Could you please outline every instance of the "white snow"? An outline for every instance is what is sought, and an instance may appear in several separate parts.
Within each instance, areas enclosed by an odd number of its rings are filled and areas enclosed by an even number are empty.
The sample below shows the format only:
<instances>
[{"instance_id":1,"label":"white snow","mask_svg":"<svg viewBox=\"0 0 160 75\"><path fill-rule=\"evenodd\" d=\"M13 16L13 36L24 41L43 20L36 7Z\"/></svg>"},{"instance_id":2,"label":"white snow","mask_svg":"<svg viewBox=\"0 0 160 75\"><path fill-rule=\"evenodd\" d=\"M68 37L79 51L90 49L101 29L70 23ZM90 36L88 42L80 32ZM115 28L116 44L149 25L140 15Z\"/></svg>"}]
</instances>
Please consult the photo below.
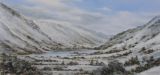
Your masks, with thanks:
<instances>
[{"instance_id":1,"label":"white snow","mask_svg":"<svg viewBox=\"0 0 160 75\"><path fill-rule=\"evenodd\" d=\"M137 75L160 75L160 67L156 67L152 68L139 74Z\"/></svg>"},{"instance_id":2,"label":"white snow","mask_svg":"<svg viewBox=\"0 0 160 75\"><path fill-rule=\"evenodd\" d=\"M64 23L62 24L53 20L38 20L34 21L25 17L12 9L1 3L0 4L0 36L1 34L0 41L0 45L3 47L0 49L5 49L6 47L7 46L11 48L11 50L14 50L18 52L39 52L43 51L43 52L47 50L51 50L59 48L63 49L66 48L75 48L92 47L97 46L105 41L104 37L99 36L95 33L84 28L75 26L76 25L66 24ZM4 45L6 46L3 46Z\"/></svg>"}]
</instances>

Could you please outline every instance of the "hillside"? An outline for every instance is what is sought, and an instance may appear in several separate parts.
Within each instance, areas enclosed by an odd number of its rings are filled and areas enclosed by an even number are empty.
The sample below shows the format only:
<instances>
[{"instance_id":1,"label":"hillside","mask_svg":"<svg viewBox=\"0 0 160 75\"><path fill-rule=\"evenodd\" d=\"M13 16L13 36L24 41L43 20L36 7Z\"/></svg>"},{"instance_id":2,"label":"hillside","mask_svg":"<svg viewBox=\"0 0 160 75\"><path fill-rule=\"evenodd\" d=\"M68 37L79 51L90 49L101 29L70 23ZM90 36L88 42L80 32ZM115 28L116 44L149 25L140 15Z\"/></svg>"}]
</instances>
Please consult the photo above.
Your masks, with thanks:
<instances>
[{"instance_id":1,"label":"hillside","mask_svg":"<svg viewBox=\"0 0 160 75\"><path fill-rule=\"evenodd\" d=\"M143 26L140 26L136 28L127 30L128 31L125 31L114 36L108 41L103 45L100 47L98 48L103 49L111 49L116 48L121 49L125 47L127 49L132 50L136 49L140 49L144 47L147 49L159 50L160 46L159 42L160 43L159 37L160 39L160 17L158 16L154 17L153 19Z\"/></svg>"},{"instance_id":2,"label":"hillside","mask_svg":"<svg viewBox=\"0 0 160 75\"><path fill-rule=\"evenodd\" d=\"M127 69L130 68L129 70L132 72L140 73L140 71L142 75L148 73L148 72L153 73L153 72L150 72L150 70L147 72L145 72L146 70L151 69L157 66L160 66L160 39L159 41L160 35L160 16L156 16L150 21L146 24L142 26L132 29L125 31L114 36L103 45L95 49L99 49L102 51L98 53L105 54L117 54L111 57L111 58L115 60L118 60L124 64L124 65ZM156 70L155 70L154 72L159 72ZM155 75L157 75L156 73Z\"/></svg>"},{"instance_id":3,"label":"hillside","mask_svg":"<svg viewBox=\"0 0 160 75\"><path fill-rule=\"evenodd\" d=\"M1 34L0 41L0 49L3 51L8 51L22 53L30 53L34 52L35 53L39 53L50 50L66 49L67 48L71 49L74 48L90 48L94 46L96 46L103 42L104 38L99 36L91 31L87 30L86 30L83 28L77 27L73 25L63 25L55 23L51 21L35 21L28 19L24 16L20 14L11 8L1 3L0 4L0 36Z\"/></svg>"}]
</instances>

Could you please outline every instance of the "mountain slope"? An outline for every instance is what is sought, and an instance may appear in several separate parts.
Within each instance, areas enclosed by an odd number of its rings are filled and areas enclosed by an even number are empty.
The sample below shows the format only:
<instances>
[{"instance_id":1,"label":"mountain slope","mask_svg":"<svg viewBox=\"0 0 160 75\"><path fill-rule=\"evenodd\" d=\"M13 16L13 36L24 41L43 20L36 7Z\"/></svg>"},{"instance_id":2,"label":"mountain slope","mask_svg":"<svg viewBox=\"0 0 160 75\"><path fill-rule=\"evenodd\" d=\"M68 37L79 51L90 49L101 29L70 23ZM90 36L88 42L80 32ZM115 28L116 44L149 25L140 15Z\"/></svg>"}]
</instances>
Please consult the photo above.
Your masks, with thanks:
<instances>
[{"instance_id":1,"label":"mountain slope","mask_svg":"<svg viewBox=\"0 0 160 75\"><path fill-rule=\"evenodd\" d=\"M128 48L126 49L134 49L132 48L141 49L143 47L154 49L159 49L160 47L160 39L159 41L160 35L160 17L158 16L154 18L151 21L146 24L147 25L136 27L138 28L130 29L128 30L118 34L119 35L116 35L113 37L103 45L100 47L98 48L104 49L118 47L124 47L124 46Z\"/></svg>"},{"instance_id":2,"label":"mountain slope","mask_svg":"<svg viewBox=\"0 0 160 75\"><path fill-rule=\"evenodd\" d=\"M113 60L118 60L123 63L124 63L125 67L131 67L130 69L128 70L130 71L138 73L143 72L139 75L149 73L151 74L155 70L155 72L159 72L158 71L154 69L154 67L159 66L160 66L160 16L157 16L153 18L153 19L143 26L138 27L133 29L130 29L121 33L118 34L111 38L104 44L97 48L102 50L102 53L106 54L107 57L107 53L113 54L117 54L118 55L113 55L111 58L115 59ZM138 61L138 64L135 64L135 60ZM153 70L152 72L152 68L153 68ZM147 69L151 69L151 70L150 70ZM134 66L132 67L130 66ZM137 59L134 59L135 58Z\"/></svg>"},{"instance_id":3,"label":"mountain slope","mask_svg":"<svg viewBox=\"0 0 160 75\"><path fill-rule=\"evenodd\" d=\"M13 51L23 53L28 53L32 52L39 53L49 50L61 49L68 48L75 48L90 47L95 46L102 42L104 38L102 38L88 31L83 30L85 29L75 27L71 25L62 25L47 21L33 21L26 18L7 6L1 3L0 4L0 36L1 34L0 41L0 49L3 51Z\"/></svg>"},{"instance_id":4,"label":"mountain slope","mask_svg":"<svg viewBox=\"0 0 160 75\"><path fill-rule=\"evenodd\" d=\"M117 50L131 50L137 55L146 55L148 54L152 55L156 55L160 54L160 50L159 52L160 46L160 39L159 41L160 35L160 16L157 16L153 18L153 19L143 26L138 27L133 29L130 29L121 33L118 34L113 37L103 45L101 45L101 46L97 48L99 49L114 50L116 49ZM142 50L146 49L145 50L145 51ZM146 53L149 52L151 53ZM159 55L158 57L160 57Z\"/></svg>"}]
</instances>

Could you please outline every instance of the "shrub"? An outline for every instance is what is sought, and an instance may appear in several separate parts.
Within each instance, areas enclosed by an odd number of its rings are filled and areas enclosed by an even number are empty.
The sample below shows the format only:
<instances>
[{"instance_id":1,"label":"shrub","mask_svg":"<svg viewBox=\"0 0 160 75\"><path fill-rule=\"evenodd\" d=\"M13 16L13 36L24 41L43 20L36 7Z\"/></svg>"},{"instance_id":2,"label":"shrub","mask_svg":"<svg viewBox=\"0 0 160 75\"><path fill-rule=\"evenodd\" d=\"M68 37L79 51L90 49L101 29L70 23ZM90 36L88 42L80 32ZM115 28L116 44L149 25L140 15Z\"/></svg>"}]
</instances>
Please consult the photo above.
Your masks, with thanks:
<instances>
[{"instance_id":1,"label":"shrub","mask_svg":"<svg viewBox=\"0 0 160 75\"><path fill-rule=\"evenodd\" d=\"M128 73L123 66L123 64L122 64L117 61L113 61L111 62L106 66L104 66L100 69L98 69L94 71L93 72L91 75L114 75L118 74L119 75L128 75Z\"/></svg>"},{"instance_id":2,"label":"shrub","mask_svg":"<svg viewBox=\"0 0 160 75\"><path fill-rule=\"evenodd\" d=\"M62 67L58 66L57 66L53 69L57 71L62 71L64 69Z\"/></svg>"},{"instance_id":3,"label":"shrub","mask_svg":"<svg viewBox=\"0 0 160 75\"><path fill-rule=\"evenodd\" d=\"M68 65L78 65L80 63L76 62L71 61L71 62L68 63Z\"/></svg>"},{"instance_id":4,"label":"shrub","mask_svg":"<svg viewBox=\"0 0 160 75\"><path fill-rule=\"evenodd\" d=\"M150 58L151 59L146 60L146 64L142 65L140 65L131 71L134 72L139 73L143 71L147 70L155 66L159 66L160 64L160 58L158 59L154 59L152 55Z\"/></svg>"},{"instance_id":5,"label":"shrub","mask_svg":"<svg viewBox=\"0 0 160 75\"><path fill-rule=\"evenodd\" d=\"M141 64L140 63L137 56L135 57L131 57L131 59L130 59L124 63L124 66L137 65Z\"/></svg>"},{"instance_id":6,"label":"shrub","mask_svg":"<svg viewBox=\"0 0 160 75\"><path fill-rule=\"evenodd\" d=\"M145 54L149 54L154 52L154 50L148 50L144 51Z\"/></svg>"},{"instance_id":7,"label":"shrub","mask_svg":"<svg viewBox=\"0 0 160 75\"><path fill-rule=\"evenodd\" d=\"M48 71L52 71L52 68L48 67L45 67L41 70Z\"/></svg>"},{"instance_id":8,"label":"shrub","mask_svg":"<svg viewBox=\"0 0 160 75\"><path fill-rule=\"evenodd\" d=\"M0 67L0 69L2 69L4 73L4 75L7 73L11 74L22 75L42 75L42 72L35 67L32 66L29 62L22 60L19 59L15 56L9 56L4 54L2 55L3 59L3 62L1 62Z\"/></svg>"}]
</instances>

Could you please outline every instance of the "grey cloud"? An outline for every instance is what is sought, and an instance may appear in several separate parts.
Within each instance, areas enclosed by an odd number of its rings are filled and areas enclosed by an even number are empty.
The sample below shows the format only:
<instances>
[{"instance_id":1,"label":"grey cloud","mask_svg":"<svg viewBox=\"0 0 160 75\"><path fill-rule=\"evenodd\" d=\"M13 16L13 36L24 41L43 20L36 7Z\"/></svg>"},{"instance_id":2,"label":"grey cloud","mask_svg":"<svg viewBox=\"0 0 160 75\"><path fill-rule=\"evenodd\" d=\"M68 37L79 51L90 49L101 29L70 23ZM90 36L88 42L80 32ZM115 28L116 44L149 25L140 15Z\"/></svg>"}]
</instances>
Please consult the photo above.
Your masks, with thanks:
<instances>
[{"instance_id":1,"label":"grey cloud","mask_svg":"<svg viewBox=\"0 0 160 75\"><path fill-rule=\"evenodd\" d=\"M154 15L159 13L150 12L152 13L141 12L137 12L121 11L110 11L114 13L115 14L106 14L98 12L92 12L78 8L79 7L72 7L66 4L67 2L63 0L54 0L56 2L53 4L50 2L46 2L46 0L28 0L26 1L31 2L37 4L33 7L34 6L23 5L19 4L19 6L14 6L14 8L15 8L22 13L27 16L38 19L48 19L60 22L64 22L75 25L80 25L91 29L100 32L102 32L109 35L115 34L122 31L126 30L130 28L133 28L137 26L145 24L148 20L149 21L153 16ZM52 1L53 3L53 0L48 0L48 1ZM71 0L69 1L73 1L75 0ZM42 3L45 2L45 4ZM112 10L111 7L110 10Z\"/></svg>"}]
</instances>

